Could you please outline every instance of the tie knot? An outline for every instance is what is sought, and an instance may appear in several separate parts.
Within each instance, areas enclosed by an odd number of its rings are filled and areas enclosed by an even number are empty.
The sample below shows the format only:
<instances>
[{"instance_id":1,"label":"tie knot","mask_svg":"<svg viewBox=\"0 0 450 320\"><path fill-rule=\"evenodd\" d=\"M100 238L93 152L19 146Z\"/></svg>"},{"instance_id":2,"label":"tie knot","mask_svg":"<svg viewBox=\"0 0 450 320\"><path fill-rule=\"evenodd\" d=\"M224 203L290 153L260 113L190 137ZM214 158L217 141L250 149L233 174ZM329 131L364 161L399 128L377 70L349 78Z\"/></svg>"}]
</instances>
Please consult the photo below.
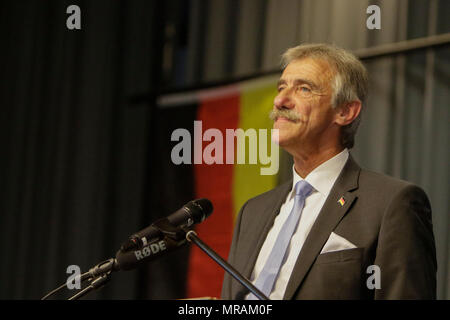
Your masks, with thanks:
<instances>
[{"instance_id":1,"label":"tie knot","mask_svg":"<svg viewBox=\"0 0 450 320\"><path fill-rule=\"evenodd\" d=\"M301 180L297 182L295 186L295 195L297 196L301 196L302 198L306 198L311 192L313 189L313 187L305 180Z\"/></svg>"}]
</instances>

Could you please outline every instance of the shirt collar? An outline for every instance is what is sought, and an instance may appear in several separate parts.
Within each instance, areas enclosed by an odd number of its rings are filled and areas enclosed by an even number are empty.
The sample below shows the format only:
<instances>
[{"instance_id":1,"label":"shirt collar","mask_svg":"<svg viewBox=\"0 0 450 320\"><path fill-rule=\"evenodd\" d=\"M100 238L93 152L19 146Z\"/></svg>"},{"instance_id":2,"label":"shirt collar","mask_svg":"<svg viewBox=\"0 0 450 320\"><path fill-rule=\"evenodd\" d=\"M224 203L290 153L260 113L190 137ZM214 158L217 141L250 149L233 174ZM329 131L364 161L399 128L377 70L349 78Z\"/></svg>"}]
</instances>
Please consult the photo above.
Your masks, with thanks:
<instances>
[{"instance_id":1,"label":"shirt collar","mask_svg":"<svg viewBox=\"0 0 450 320\"><path fill-rule=\"evenodd\" d=\"M306 180L313 188L324 196L328 196L329 193L339 175L343 168L349 156L349 152L346 147L344 150L330 159L324 162L317 167L307 175L304 180ZM297 182L304 179L299 176L295 170L295 164L292 168L293 172L293 182L292 189L293 191ZM292 198L292 191L291 196Z\"/></svg>"}]
</instances>

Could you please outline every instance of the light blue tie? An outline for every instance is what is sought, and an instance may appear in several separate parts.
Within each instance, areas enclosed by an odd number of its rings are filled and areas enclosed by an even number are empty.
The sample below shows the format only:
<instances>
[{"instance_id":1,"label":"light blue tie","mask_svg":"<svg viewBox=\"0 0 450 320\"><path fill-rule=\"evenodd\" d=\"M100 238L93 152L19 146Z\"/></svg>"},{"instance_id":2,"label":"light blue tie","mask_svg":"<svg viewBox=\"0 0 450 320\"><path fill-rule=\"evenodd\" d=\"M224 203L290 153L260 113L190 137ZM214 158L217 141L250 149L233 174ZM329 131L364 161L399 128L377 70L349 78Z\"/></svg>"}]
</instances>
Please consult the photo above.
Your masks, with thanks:
<instances>
[{"instance_id":1,"label":"light blue tie","mask_svg":"<svg viewBox=\"0 0 450 320\"><path fill-rule=\"evenodd\" d=\"M268 297L269 297L282 265L287 255L286 254L291 239L297 226L304 206L305 200L314 188L309 183L302 179L301 181L297 182L294 189L295 193L294 205L287 219L281 229L271 252L261 272L256 280L255 285L263 293ZM249 293L247 300L255 300L258 298L251 293Z\"/></svg>"}]
</instances>

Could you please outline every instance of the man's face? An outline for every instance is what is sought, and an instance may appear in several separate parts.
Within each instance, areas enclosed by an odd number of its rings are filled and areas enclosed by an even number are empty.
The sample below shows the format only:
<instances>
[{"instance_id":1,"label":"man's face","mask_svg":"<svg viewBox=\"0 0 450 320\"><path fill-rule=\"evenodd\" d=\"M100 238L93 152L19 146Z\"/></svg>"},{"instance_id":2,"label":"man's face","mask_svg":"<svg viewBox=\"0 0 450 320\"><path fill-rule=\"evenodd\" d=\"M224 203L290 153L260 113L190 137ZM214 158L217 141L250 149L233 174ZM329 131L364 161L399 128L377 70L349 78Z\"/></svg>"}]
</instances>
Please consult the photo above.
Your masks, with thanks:
<instances>
[{"instance_id":1,"label":"man's face","mask_svg":"<svg viewBox=\"0 0 450 320\"><path fill-rule=\"evenodd\" d=\"M290 62L283 72L278 85L278 94L274 100L274 107L275 117L274 128L279 130L279 145L289 151L290 148L309 147L323 143L325 139L331 136L335 138L338 130L334 122L335 111L331 105L333 91L332 84L334 77L334 71L325 60L312 58L303 58ZM293 117L283 117L283 111L296 115ZM281 111L281 115L277 115L277 111Z\"/></svg>"}]
</instances>

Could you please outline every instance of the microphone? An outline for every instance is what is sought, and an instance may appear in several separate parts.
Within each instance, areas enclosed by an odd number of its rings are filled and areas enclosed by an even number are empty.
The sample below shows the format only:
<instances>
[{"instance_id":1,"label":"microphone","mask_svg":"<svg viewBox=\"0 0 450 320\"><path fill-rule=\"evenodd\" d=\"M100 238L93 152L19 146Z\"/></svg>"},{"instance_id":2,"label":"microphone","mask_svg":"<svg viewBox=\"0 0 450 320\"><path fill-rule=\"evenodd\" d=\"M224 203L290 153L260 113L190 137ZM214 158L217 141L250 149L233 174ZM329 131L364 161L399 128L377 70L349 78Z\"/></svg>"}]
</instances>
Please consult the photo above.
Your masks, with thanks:
<instances>
[{"instance_id":1,"label":"microphone","mask_svg":"<svg viewBox=\"0 0 450 320\"><path fill-rule=\"evenodd\" d=\"M213 206L210 200L203 198L191 201L178 210L167 217L159 220L152 224L148 227L132 235L121 247L120 251L124 252L143 247L151 243L156 239L159 239L164 235L158 225L162 225L167 226L167 224L179 228L190 227L195 224L200 223L210 216L213 210Z\"/></svg>"},{"instance_id":2,"label":"microphone","mask_svg":"<svg viewBox=\"0 0 450 320\"><path fill-rule=\"evenodd\" d=\"M130 270L135 268L142 263L153 260L169 252L186 244L186 233L180 228L188 227L201 222L211 215L213 208L211 201L207 199L197 199L190 202L166 218L158 220L148 227L140 231L133 235L129 239L116 254L113 264L113 271L126 270Z\"/></svg>"},{"instance_id":3,"label":"microphone","mask_svg":"<svg viewBox=\"0 0 450 320\"><path fill-rule=\"evenodd\" d=\"M158 220L148 227L132 235L121 247L115 257L101 262L80 276L80 281L91 279L91 284L70 298L69 300L78 299L93 290L97 289L105 284L110 278L111 273L117 271L134 269L140 264L154 259L185 244L187 240L186 228L203 221L210 216L213 210L213 206L210 200L203 198L191 201L181 208L169 216ZM66 286L66 283L42 297L43 301Z\"/></svg>"}]
</instances>

